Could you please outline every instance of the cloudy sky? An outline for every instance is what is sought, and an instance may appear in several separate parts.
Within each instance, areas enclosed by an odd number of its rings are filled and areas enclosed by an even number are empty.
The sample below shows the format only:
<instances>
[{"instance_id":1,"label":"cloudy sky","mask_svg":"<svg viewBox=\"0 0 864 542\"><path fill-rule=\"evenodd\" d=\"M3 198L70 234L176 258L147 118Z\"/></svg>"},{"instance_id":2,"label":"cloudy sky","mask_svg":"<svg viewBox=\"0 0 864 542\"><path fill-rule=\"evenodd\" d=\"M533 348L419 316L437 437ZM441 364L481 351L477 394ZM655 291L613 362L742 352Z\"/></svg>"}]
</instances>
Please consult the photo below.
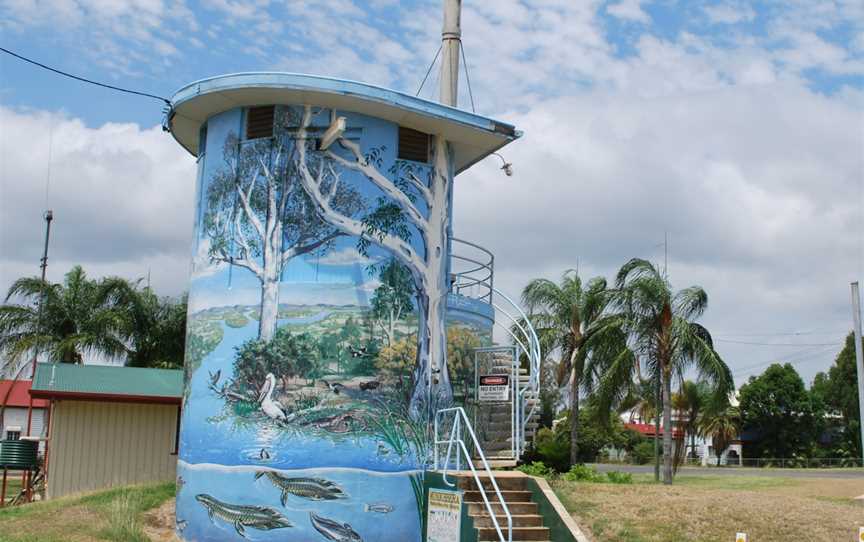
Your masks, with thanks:
<instances>
[{"instance_id":1,"label":"cloudy sky","mask_svg":"<svg viewBox=\"0 0 864 542\"><path fill-rule=\"evenodd\" d=\"M849 282L864 278L864 4L859 0L718 1L464 0L464 44L476 111L516 124L526 135L503 153L516 169L513 177L504 177L494 156L459 177L455 197L455 232L496 252L496 285L516 295L530 277L558 278L565 269L578 266L582 275L610 275L635 255L662 263L664 235L668 237L668 270L676 288L700 283L709 292L710 308L704 319L739 383L776 360L793 362L807 380L830 364L851 324ZM180 293L188 282L195 161L159 128L162 103L79 84L0 54L0 290L18 276L38 272L45 207L55 210L49 277L57 281L72 264L82 263L92 275L151 276L155 288L167 294ZM224 0L0 0L0 45L79 75L167 97L191 80L228 72L267 70L307 72L360 80L415 93L439 44L441 2L380 0L256 1ZM437 81L434 69L420 95L433 99ZM461 108L471 108L466 86L461 84Z\"/></svg>"}]
</instances>

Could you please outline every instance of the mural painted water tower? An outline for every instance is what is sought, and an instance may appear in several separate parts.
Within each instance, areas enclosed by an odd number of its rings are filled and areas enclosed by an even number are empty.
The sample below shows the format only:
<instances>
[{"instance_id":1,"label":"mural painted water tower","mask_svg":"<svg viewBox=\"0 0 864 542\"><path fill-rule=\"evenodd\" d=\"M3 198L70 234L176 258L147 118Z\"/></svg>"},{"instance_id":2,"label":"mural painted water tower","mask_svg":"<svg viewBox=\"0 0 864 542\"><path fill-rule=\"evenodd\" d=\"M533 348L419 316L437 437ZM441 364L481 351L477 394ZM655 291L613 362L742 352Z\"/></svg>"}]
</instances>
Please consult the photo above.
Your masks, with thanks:
<instances>
[{"instance_id":1,"label":"mural painted water tower","mask_svg":"<svg viewBox=\"0 0 864 542\"><path fill-rule=\"evenodd\" d=\"M171 133L198 161L195 228L186 356L187 379L180 437L177 508L178 536L186 541L271 540L420 541L423 473L428 466L430 412L464 398L463 384L471 368L460 353L490 341L493 313L486 293L454 277L451 214L454 176L519 136L513 126L450 107L455 104L458 65L458 1L447 0L457 7L444 21L441 104L358 82L289 73L246 73L221 76L194 82L175 93L168 121Z\"/></svg>"}]
</instances>

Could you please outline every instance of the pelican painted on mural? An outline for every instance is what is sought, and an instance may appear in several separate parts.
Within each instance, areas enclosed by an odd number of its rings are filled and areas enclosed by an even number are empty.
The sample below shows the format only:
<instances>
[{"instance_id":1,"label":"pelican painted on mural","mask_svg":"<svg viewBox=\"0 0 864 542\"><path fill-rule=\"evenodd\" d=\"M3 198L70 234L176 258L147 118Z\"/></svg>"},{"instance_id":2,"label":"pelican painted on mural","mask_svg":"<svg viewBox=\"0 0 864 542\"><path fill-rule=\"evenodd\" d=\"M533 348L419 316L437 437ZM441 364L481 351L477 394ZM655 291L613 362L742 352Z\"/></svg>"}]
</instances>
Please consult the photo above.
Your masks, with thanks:
<instances>
[{"instance_id":1,"label":"pelican painted on mural","mask_svg":"<svg viewBox=\"0 0 864 542\"><path fill-rule=\"evenodd\" d=\"M266 374L265 382L261 389L258 399L262 412L271 419L282 421L286 420L287 416L282 406L272 397L276 384L276 377L271 373Z\"/></svg>"}]
</instances>

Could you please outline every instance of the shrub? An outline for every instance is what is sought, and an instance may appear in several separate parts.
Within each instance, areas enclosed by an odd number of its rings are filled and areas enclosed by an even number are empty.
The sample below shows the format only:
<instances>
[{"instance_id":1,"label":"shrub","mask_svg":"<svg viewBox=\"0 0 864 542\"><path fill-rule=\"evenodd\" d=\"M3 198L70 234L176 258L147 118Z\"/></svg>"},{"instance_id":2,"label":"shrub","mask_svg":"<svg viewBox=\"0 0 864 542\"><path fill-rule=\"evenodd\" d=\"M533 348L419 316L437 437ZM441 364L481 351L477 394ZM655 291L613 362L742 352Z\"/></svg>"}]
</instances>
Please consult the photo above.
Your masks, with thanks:
<instances>
[{"instance_id":1,"label":"shrub","mask_svg":"<svg viewBox=\"0 0 864 542\"><path fill-rule=\"evenodd\" d=\"M628 473L616 471L610 471L605 474L609 482L615 484L632 484L633 480L632 475Z\"/></svg>"},{"instance_id":2,"label":"shrub","mask_svg":"<svg viewBox=\"0 0 864 542\"><path fill-rule=\"evenodd\" d=\"M654 446L653 441L648 440L644 440L635 446L634 446L631 452L631 458L635 464L645 464L651 461L654 455Z\"/></svg>"},{"instance_id":3,"label":"shrub","mask_svg":"<svg viewBox=\"0 0 864 542\"><path fill-rule=\"evenodd\" d=\"M573 465L568 472L563 475L563 478L568 481L575 481L586 482L601 483L607 480L607 478L601 474L597 472L595 468L584 465Z\"/></svg>"},{"instance_id":4,"label":"shrub","mask_svg":"<svg viewBox=\"0 0 864 542\"><path fill-rule=\"evenodd\" d=\"M524 464L518 467L518 470L530 476L543 477L552 476L555 472L547 466L541 461L535 461L529 464Z\"/></svg>"},{"instance_id":5,"label":"shrub","mask_svg":"<svg viewBox=\"0 0 864 542\"><path fill-rule=\"evenodd\" d=\"M534 445L538 459L555 471L562 472L567 470L570 465L569 459L570 451L569 433L544 428L540 428L536 434Z\"/></svg>"}]
</instances>

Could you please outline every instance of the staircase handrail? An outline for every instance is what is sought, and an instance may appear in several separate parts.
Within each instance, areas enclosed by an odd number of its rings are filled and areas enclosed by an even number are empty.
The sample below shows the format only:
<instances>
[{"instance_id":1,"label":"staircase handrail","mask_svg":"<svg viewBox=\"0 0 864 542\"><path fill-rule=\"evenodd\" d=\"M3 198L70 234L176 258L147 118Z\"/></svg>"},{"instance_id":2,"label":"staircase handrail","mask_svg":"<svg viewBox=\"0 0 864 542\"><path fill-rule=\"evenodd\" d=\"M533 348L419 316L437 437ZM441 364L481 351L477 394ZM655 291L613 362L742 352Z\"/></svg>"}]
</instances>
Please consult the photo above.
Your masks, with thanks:
<instances>
[{"instance_id":1,"label":"staircase handrail","mask_svg":"<svg viewBox=\"0 0 864 542\"><path fill-rule=\"evenodd\" d=\"M463 407L452 407L438 410L435 415L434 422L434 470L439 472L439 446L447 444L447 452L444 463L442 475L444 483L451 487L455 485L447 480L447 475L453 444L457 444L465 458L466 463L470 469L487 511L498 536L500 542L512 542L512 516L500 490L490 467ZM493 487L495 495L500 503L507 522L506 528L507 536L505 537L476 469L473 461L462 436L463 423L467 430L474 448ZM450 433L450 437L446 440L439 440L439 418L444 414L454 412L454 421ZM458 450L456 451L457 470L460 469Z\"/></svg>"},{"instance_id":2,"label":"staircase handrail","mask_svg":"<svg viewBox=\"0 0 864 542\"><path fill-rule=\"evenodd\" d=\"M496 288L492 287L493 293L499 296L515 309L525 325L523 326L518 319L497 304L493 303L493 307L505 314L517 327L525 337L525 341L530 345L530 350L526 350L529 360L529 384L534 391L539 391L539 379L541 356L539 339L533 326L528 317L518 304L505 294Z\"/></svg>"}]
</instances>

